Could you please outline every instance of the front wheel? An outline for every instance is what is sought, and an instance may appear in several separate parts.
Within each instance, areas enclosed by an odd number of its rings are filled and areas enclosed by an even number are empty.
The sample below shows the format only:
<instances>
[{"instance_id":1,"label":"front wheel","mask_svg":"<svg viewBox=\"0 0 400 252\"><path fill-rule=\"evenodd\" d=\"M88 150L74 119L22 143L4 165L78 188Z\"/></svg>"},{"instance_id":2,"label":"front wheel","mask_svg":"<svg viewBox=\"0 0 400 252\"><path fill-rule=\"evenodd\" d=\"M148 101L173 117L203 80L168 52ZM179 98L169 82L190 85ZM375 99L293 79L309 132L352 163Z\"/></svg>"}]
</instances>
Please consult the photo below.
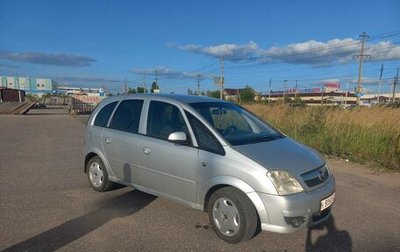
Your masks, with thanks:
<instances>
[{"instance_id":1,"label":"front wheel","mask_svg":"<svg viewBox=\"0 0 400 252\"><path fill-rule=\"evenodd\" d=\"M108 174L104 165L101 159L97 156L91 158L88 163L86 168L87 172L88 180L91 187L95 190L100 192L109 190L113 186L113 182L109 181L108 176Z\"/></svg>"},{"instance_id":2,"label":"front wheel","mask_svg":"<svg viewBox=\"0 0 400 252\"><path fill-rule=\"evenodd\" d=\"M258 226L258 218L256 210L253 204L245 194L237 189L232 187L226 187L216 191L212 195L208 205L208 212L211 224L217 235L225 241L232 244L246 241L252 238L256 234Z\"/></svg>"}]
</instances>

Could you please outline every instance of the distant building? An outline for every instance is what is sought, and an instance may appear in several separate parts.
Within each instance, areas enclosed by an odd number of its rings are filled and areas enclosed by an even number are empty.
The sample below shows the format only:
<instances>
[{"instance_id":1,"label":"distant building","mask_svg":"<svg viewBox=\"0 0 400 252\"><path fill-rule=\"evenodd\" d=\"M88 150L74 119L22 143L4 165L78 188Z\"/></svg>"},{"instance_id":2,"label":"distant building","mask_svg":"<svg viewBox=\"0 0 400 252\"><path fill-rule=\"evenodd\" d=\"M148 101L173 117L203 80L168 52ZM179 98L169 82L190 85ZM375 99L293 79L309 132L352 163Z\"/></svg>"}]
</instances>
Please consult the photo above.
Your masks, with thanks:
<instances>
[{"instance_id":1,"label":"distant building","mask_svg":"<svg viewBox=\"0 0 400 252\"><path fill-rule=\"evenodd\" d=\"M25 100L25 91L16 89L12 89L3 87L0 87L0 103L5 102L24 102Z\"/></svg>"},{"instance_id":2,"label":"distant building","mask_svg":"<svg viewBox=\"0 0 400 252\"><path fill-rule=\"evenodd\" d=\"M269 94L262 95L261 100L268 100L273 102L280 101L286 100L288 99L301 101L308 105L322 105L326 106L339 105L357 105L357 95L355 92L343 91L335 91L327 92L327 91L318 89L320 92L315 91L318 90L313 88L313 92L308 92L307 88L305 93L304 90L298 90L298 92L290 92L290 90L285 91L273 91ZM388 103L393 102L392 94L387 93L385 94L381 94L378 99L378 94L366 94L361 97L361 105L367 106L379 103ZM400 101L400 93L395 93L395 101Z\"/></svg>"},{"instance_id":3,"label":"distant building","mask_svg":"<svg viewBox=\"0 0 400 252\"><path fill-rule=\"evenodd\" d=\"M316 88L313 92L308 92L308 90L305 92L297 91L299 92L287 92L279 91L271 92L271 94L267 94L262 96L261 100L269 100L273 102L276 101L287 99L293 100L297 99L309 105L347 105L356 104L357 98L355 94L351 92L327 92L317 89L321 92L315 92Z\"/></svg>"},{"instance_id":4,"label":"distant building","mask_svg":"<svg viewBox=\"0 0 400 252\"><path fill-rule=\"evenodd\" d=\"M338 82L325 82L323 86L324 87L324 91L327 92L338 92L340 89L340 83Z\"/></svg>"},{"instance_id":5,"label":"distant building","mask_svg":"<svg viewBox=\"0 0 400 252\"><path fill-rule=\"evenodd\" d=\"M101 88L96 88L78 87L73 87L61 86L57 87L57 93L63 93L69 95L78 95L97 96L104 96L104 90Z\"/></svg>"},{"instance_id":6,"label":"distant building","mask_svg":"<svg viewBox=\"0 0 400 252\"><path fill-rule=\"evenodd\" d=\"M245 88L233 89L229 88L225 88L223 92L225 99L231 101L238 101L238 100L240 97L240 92L244 90L245 90ZM257 92L252 89L251 90L254 94L254 101L258 101L259 100L261 95Z\"/></svg>"},{"instance_id":7,"label":"distant building","mask_svg":"<svg viewBox=\"0 0 400 252\"><path fill-rule=\"evenodd\" d=\"M28 94L32 94L36 95L41 96L44 94L51 93L54 89L56 85L55 81L51 79L39 78L24 77L6 76L0 76L0 87L7 88L23 90L24 91Z\"/></svg>"}]
</instances>

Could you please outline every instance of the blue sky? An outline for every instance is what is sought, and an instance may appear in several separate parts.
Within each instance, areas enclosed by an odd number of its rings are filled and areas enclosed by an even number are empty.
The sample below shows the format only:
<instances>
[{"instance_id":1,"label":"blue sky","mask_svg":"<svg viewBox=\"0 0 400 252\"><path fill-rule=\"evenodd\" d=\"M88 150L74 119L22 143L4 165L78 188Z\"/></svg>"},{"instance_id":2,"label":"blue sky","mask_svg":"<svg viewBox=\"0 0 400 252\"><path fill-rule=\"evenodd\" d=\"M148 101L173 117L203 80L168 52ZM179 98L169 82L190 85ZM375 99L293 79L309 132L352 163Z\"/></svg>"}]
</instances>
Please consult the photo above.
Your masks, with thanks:
<instances>
[{"instance_id":1,"label":"blue sky","mask_svg":"<svg viewBox=\"0 0 400 252\"><path fill-rule=\"evenodd\" d=\"M188 88L196 89L195 75L202 74L201 89L206 90L216 89L211 78L219 74L219 58L224 57L226 86L234 89L248 85L259 91L267 92L270 77L274 91L283 88L284 80L288 80L288 87L294 87L296 79L300 87L316 87L326 80L339 80L344 88L353 88L358 74L358 64L353 55L358 54L360 46L358 36L365 31L370 37L366 44L367 53L372 57L364 65L365 88L375 90L380 67L384 64L384 78L383 91L389 89L400 63L400 0L368 1L217 1L160 1L149 0L143 1L38 1L0 0L0 75L12 75L53 78L63 85L97 87L105 84L114 94L121 90L126 79L130 87L143 86L143 73L147 74L147 84L154 80L156 69L162 92L186 93Z\"/></svg>"}]
</instances>

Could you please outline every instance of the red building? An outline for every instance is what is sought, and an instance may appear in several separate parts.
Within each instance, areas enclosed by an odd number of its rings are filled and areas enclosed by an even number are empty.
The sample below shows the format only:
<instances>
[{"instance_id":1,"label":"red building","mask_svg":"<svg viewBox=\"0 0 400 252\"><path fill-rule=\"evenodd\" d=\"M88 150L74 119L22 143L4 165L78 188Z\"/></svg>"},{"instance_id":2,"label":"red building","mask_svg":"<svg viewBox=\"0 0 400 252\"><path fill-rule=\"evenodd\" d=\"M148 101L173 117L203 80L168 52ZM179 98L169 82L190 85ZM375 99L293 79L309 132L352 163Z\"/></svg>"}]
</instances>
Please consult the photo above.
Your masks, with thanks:
<instances>
[{"instance_id":1,"label":"red building","mask_svg":"<svg viewBox=\"0 0 400 252\"><path fill-rule=\"evenodd\" d=\"M0 87L0 102L24 102L25 100L25 91L21 90L8 88Z\"/></svg>"}]
</instances>

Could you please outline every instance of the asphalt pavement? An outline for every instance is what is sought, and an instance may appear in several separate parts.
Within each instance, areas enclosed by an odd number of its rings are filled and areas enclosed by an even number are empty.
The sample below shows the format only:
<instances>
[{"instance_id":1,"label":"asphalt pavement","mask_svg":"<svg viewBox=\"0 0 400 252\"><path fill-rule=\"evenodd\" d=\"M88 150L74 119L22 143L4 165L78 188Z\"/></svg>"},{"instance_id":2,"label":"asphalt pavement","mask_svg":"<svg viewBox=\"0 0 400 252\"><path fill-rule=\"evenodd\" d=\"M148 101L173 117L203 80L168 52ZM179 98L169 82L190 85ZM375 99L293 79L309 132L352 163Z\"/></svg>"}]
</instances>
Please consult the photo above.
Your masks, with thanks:
<instances>
[{"instance_id":1,"label":"asphalt pavement","mask_svg":"<svg viewBox=\"0 0 400 252\"><path fill-rule=\"evenodd\" d=\"M0 251L209 251L400 251L400 174L383 173L337 159L327 159L336 178L337 186L336 202L333 208L333 218L323 226L290 234L280 234L263 232L250 241L236 245L227 244L218 238L210 227L207 214L178 204L168 200L160 198L125 187L104 193L95 192L89 188L87 178L83 172L83 148L84 124L62 110L32 110L25 116L0 115Z\"/></svg>"}]
</instances>

